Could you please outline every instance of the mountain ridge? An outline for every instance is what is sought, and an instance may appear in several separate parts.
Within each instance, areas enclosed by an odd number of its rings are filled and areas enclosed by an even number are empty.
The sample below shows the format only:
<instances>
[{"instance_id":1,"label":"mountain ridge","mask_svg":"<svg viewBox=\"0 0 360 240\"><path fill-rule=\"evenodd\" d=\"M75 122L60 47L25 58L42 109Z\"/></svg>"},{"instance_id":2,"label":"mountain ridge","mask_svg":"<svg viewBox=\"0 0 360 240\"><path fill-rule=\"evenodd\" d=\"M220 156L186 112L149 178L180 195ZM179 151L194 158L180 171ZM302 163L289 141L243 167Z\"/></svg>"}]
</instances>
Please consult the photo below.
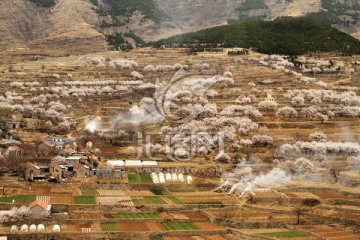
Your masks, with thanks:
<instances>
[{"instance_id":1,"label":"mountain ridge","mask_svg":"<svg viewBox=\"0 0 360 240\"><path fill-rule=\"evenodd\" d=\"M230 21L236 22L254 18L266 20L272 20L281 16L307 16L327 22L339 29L360 39L360 0L257 0L253 1L247 0L145 0L141 1L135 0L56 0L52 6L50 0L2 0L0 4L0 32L3 36L0 40L0 50L16 50L20 48L41 49L49 49L69 54L105 51L115 46L109 46L106 40L111 36L119 36L119 44L135 45L139 40L138 36L147 41L153 41L179 34L226 24Z\"/></svg>"}]
</instances>

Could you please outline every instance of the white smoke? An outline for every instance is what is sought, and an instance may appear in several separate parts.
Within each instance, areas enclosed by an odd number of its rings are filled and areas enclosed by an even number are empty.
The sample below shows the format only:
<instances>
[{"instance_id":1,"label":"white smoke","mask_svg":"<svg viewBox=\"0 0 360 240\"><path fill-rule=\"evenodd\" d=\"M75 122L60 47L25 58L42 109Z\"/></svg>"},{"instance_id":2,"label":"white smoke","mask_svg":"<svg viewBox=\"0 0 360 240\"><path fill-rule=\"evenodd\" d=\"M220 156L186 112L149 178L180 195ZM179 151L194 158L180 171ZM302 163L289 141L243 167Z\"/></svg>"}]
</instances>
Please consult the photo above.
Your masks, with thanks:
<instances>
[{"instance_id":1,"label":"white smoke","mask_svg":"<svg viewBox=\"0 0 360 240\"><path fill-rule=\"evenodd\" d=\"M87 131L94 133L97 129L101 128L101 117L96 117L92 119L85 119L85 130L89 130Z\"/></svg>"},{"instance_id":2,"label":"white smoke","mask_svg":"<svg viewBox=\"0 0 360 240\"><path fill-rule=\"evenodd\" d=\"M240 166L232 173L228 173L224 175L222 181L223 181L222 185L218 188L216 190L220 189L228 185L231 187L228 193L232 194L238 191L240 199L244 194L248 193L254 196L256 191L270 190L270 188L280 184L281 185L285 185L291 183L291 176L288 176L285 171L279 168L274 168L269 172L265 174L257 175L253 174L252 168L248 167Z\"/></svg>"},{"instance_id":3,"label":"white smoke","mask_svg":"<svg viewBox=\"0 0 360 240\"><path fill-rule=\"evenodd\" d=\"M115 124L120 121L123 123L130 123L137 126L141 124L149 125L161 123L164 119L164 118L159 112L156 108L154 99L148 98L143 98L140 103L139 106L134 106L130 108L128 113L122 113L117 115L113 120L113 124Z\"/></svg>"}]
</instances>

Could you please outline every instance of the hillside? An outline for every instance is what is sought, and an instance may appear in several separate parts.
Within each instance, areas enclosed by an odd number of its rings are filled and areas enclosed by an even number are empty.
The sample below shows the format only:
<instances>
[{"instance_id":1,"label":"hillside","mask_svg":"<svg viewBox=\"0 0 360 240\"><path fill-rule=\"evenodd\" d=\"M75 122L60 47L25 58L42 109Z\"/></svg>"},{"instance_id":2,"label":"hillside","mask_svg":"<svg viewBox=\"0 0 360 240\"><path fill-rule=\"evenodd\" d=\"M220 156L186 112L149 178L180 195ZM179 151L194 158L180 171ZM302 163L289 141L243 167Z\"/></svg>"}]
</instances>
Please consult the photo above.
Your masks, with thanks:
<instances>
[{"instance_id":1,"label":"hillside","mask_svg":"<svg viewBox=\"0 0 360 240\"><path fill-rule=\"evenodd\" d=\"M98 20L97 14L92 9L92 3L81 0L59 0L55 6L49 7L43 7L40 1L36 0L32 0L33 2L26 0L9 0L4 1L0 1L0 30L2 38L0 38L0 49L12 49L23 48L38 49L58 51L71 54L75 53L101 51L108 49L104 36L95 29L94 26Z\"/></svg>"},{"instance_id":2,"label":"hillside","mask_svg":"<svg viewBox=\"0 0 360 240\"><path fill-rule=\"evenodd\" d=\"M109 49L126 49L137 44L143 44L142 38L146 41L154 41L180 34L231 23L237 23L251 19L272 20L282 16L306 16L329 24L360 39L360 0L230 0L194 0L190 1L180 0L75 0L5 0L0 2L0 50L35 49L42 52L55 51L62 55L101 51Z\"/></svg>"},{"instance_id":3,"label":"hillside","mask_svg":"<svg viewBox=\"0 0 360 240\"><path fill-rule=\"evenodd\" d=\"M260 52L268 54L300 55L311 52L338 52L347 55L360 54L360 41L330 26L312 19L300 17L296 18L286 17L282 17L272 21L250 20L238 24L223 26L202 30L197 32L179 35L166 39L161 40L155 43L154 46L178 44L178 45L187 44L204 45L215 46L219 44L226 47L234 47L255 48Z\"/></svg>"}]
</instances>

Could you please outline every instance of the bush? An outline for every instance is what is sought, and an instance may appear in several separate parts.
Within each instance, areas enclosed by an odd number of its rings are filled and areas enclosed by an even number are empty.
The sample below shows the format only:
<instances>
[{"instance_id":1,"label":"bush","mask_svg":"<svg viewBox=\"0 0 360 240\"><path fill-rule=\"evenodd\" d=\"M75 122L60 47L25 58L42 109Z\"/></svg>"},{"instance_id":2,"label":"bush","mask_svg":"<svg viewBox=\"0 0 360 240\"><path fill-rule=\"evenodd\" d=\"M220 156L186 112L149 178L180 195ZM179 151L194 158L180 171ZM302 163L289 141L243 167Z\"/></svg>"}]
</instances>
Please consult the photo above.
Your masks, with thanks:
<instances>
[{"instance_id":1,"label":"bush","mask_svg":"<svg viewBox=\"0 0 360 240\"><path fill-rule=\"evenodd\" d=\"M37 6L42 7L49 7L47 8L55 6L57 2L56 0L28 0L31 2L35 3Z\"/></svg>"}]
</instances>

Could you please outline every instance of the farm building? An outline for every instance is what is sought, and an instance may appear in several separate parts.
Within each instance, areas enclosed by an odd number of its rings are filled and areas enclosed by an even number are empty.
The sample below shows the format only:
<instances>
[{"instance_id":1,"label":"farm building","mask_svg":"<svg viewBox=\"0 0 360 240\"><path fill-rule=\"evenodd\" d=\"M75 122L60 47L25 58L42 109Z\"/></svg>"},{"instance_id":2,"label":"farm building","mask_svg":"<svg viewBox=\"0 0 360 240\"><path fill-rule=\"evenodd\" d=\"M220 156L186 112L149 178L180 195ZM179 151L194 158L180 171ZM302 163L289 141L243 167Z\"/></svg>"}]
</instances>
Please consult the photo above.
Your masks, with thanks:
<instances>
[{"instance_id":1,"label":"farm building","mask_svg":"<svg viewBox=\"0 0 360 240\"><path fill-rule=\"evenodd\" d=\"M51 231L56 232L60 232L61 230L60 225L57 224L53 226L53 230Z\"/></svg>"},{"instance_id":2,"label":"farm building","mask_svg":"<svg viewBox=\"0 0 360 240\"><path fill-rule=\"evenodd\" d=\"M80 163L80 161L82 157L83 156L79 156L73 155L66 158L66 164L72 166L77 163Z\"/></svg>"},{"instance_id":3,"label":"farm building","mask_svg":"<svg viewBox=\"0 0 360 240\"><path fill-rule=\"evenodd\" d=\"M108 162L102 162L98 167L96 171L96 176L99 178L114 178L121 179L125 178L125 172L124 168L118 167L115 168L114 165L113 165Z\"/></svg>"},{"instance_id":4,"label":"farm building","mask_svg":"<svg viewBox=\"0 0 360 240\"><path fill-rule=\"evenodd\" d=\"M30 232L36 232L37 230L37 228L35 224L30 225L30 229L29 227Z\"/></svg>"},{"instance_id":5,"label":"farm building","mask_svg":"<svg viewBox=\"0 0 360 240\"><path fill-rule=\"evenodd\" d=\"M74 146L74 142L73 140L69 138L57 137L48 136L43 139L43 142L48 142L52 143L55 147L55 149L59 149L60 150L64 149L68 146L69 147L76 147Z\"/></svg>"},{"instance_id":6,"label":"farm building","mask_svg":"<svg viewBox=\"0 0 360 240\"><path fill-rule=\"evenodd\" d=\"M58 164L54 162L49 164L50 172L51 174L55 172L57 172L60 178L62 178L65 171L66 171L66 167Z\"/></svg>"},{"instance_id":7,"label":"farm building","mask_svg":"<svg viewBox=\"0 0 360 240\"><path fill-rule=\"evenodd\" d=\"M54 152L55 150L55 146L52 142L48 141L45 141L39 145L38 148L38 153L43 156L47 156Z\"/></svg>"},{"instance_id":8,"label":"farm building","mask_svg":"<svg viewBox=\"0 0 360 240\"><path fill-rule=\"evenodd\" d=\"M68 157L74 154L75 152L75 150L74 149L70 147L67 147L65 148L58 154L65 157Z\"/></svg>"},{"instance_id":9,"label":"farm building","mask_svg":"<svg viewBox=\"0 0 360 240\"><path fill-rule=\"evenodd\" d=\"M39 199L38 199L33 202L29 204L30 213L30 217L35 218L45 218L51 211L51 205L48 204Z\"/></svg>"},{"instance_id":10,"label":"farm building","mask_svg":"<svg viewBox=\"0 0 360 240\"><path fill-rule=\"evenodd\" d=\"M12 225L10 229L10 233L18 233L18 227L16 225Z\"/></svg>"},{"instance_id":11,"label":"farm building","mask_svg":"<svg viewBox=\"0 0 360 240\"><path fill-rule=\"evenodd\" d=\"M5 152L5 155L16 155L16 156L24 154L23 153L23 149L18 146L12 146L8 147L8 153L6 154Z\"/></svg>"},{"instance_id":12,"label":"farm building","mask_svg":"<svg viewBox=\"0 0 360 240\"><path fill-rule=\"evenodd\" d=\"M90 174L90 168L88 166L84 165L83 165L80 163L76 163L73 165L74 169L74 176L77 178L84 178L89 176Z\"/></svg>"},{"instance_id":13,"label":"farm building","mask_svg":"<svg viewBox=\"0 0 360 240\"><path fill-rule=\"evenodd\" d=\"M23 224L20 229L20 230L22 233L26 233L30 230L29 229L28 225L24 224Z\"/></svg>"},{"instance_id":14,"label":"farm building","mask_svg":"<svg viewBox=\"0 0 360 240\"><path fill-rule=\"evenodd\" d=\"M102 178L111 178L124 179L125 177L125 167L124 169L125 162L121 160L115 160L111 161L107 161L106 163L106 165L114 170L110 174L111 170L109 168L105 168L109 171L110 171L109 174L105 174L104 176L104 170L102 169L98 170L97 169L96 174L99 178L101 173L103 175Z\"/></svg>"},{"instance_id":15,"label":"farm building","mask_svg":"<svg viewBox=\"0 0 360 240\"><path fill-rule=\"evenodd\" d=\"M99 178L113 178L115 167L111 164L107 162L104 162L99 165L96 172L96 176Z\"/></svg>"},{"instance_id":16,"label":"farm building","mask_svg":"<svg viewBox=\"0 0 360 240\"><path fill-rule=\"evenodd\" d=\"M6 129L11 130L16 129L20 129L20 122L16 121L10 121L6 122Z\"/></svg>"},{"instance_id":17,"label":"farm building","mask_svg":"<svg viewBox=\"0 0 360 240\"><path fill-rule=\"evenodd\" d=\"M44 224L39 224L37 227L37 231L40 232L45 232L45 228Z\"/></svg>"},{"instance_id":18,"label":"farm building","mask_svg":"<svg viewBox=\"0 0 360 240\"><path fill-rule=\"evenodd\" d=\"M151 166L156 166L159 164L155 161L150 161L132 160L109 160L108 163L112 164L115 168L118 167L134 167Z\"/></svg>"},{"instance_id":19,"label":"farm building","mask_svg":"<svg viewBox=\"0 0 360 240\"><path fill-rule=\"evenodd\" d=\"M45 175L42 175L42 174L40 167L36 166L36 165L29 162L26 163L26 168L25 173L26 179L33 181L35 177L36 178L41 177L43 176L45 179Z\"/></svg>"}]
</instances>

